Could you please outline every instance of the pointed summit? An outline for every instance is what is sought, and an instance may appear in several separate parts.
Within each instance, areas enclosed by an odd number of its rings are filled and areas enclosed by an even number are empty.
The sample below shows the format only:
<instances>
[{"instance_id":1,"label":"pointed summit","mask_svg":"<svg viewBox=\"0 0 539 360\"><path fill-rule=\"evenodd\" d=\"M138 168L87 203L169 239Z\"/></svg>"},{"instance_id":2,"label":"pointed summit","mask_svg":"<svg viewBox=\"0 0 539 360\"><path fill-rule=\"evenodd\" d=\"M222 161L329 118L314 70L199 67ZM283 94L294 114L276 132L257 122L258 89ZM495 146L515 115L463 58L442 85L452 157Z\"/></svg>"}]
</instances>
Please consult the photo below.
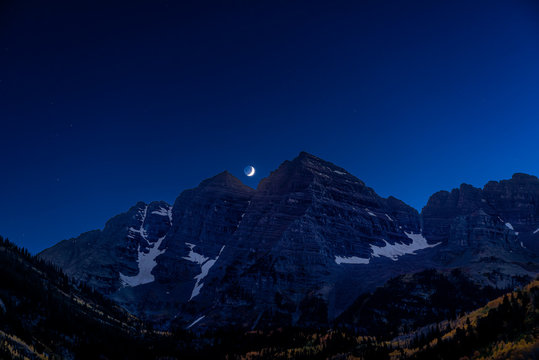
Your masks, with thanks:
<instances>
[{"instance_id":1,"label":"pointed summit","mask_svg":"<svg viewBox=\"0 0 539 360\"><path fill-rule=\"evenodd\" d=\"M197 188L203 189L210 188L210 189L217 188L223 189L224 188L240 189L249 192L253 191L255 190L244 184L236 177L226 170L212 177L202 181Z\"/></svg>"},{"instance_id":2,"label":"pointed summit","mask_svg":"<svg viewBox=\"0 0 539 360\"><path fill-rule=\"evenodd\" d=\"M322 176L328 178L333 168L342 170L343 175L345 173L344 169L339 168L332 164L302 150L297 157L292 160L286 160L275 170L271 172L269 176L261 180L257 189L264 192L281 193L301 191L307 188L313 182L315 178Z\"/></svg>"},{"instance_id":3,"label":"pointed summit","mask_svg":"<svg viewBox=\"0 0 539 360\"><path fill-rule=\"evenodd\" d=\"M308 153L302 150L298 156L291 161L287 160L280 165L275 171L271 172L269 176L261 180L258 186L257 191L283 194L288 193L305 191L309 187L315 187L319 189L325 188L329 186L334 187L339 187L342 192L349 192L366 195L369 197L377 197L373 190L367 187L364 182L354 176L344 169L330 162Z\"/></svg>"},{"instance_id":4,"label":"pointed summit","mask_svg":"<svg viewBox=\"0 0 539 360\"><path fill-rule=\"evenodd\" d=\"M304 151L301 151L298 155L294 160L299 159L307 159L318 160L323 160L311 154Z\"/></svg>"},{"instance_id":5,"label":"pointed summit","mask_svg":"<svg viewBox=\"0 0 539 360\"><path fill-rule=\"evenodd\" d=\"M320 174L326 173L326 175L331 176L342 176L344 175L353 177L348 171L328 161L322 159L316 156L306 152L302 150L296 158L292 160L292 164L304 167L310 171Z\"/></svg>"},{"instance_id":6,"label":"pointed summit","mask_svg":"<svg viewBox=\"0 0 539 360\"><path fill-rule=\"evenodd\" d=\"M307 152L303 151L301 151L298 155L297 157L292 160L292 163L297 163L306 164L308 163L322 165L326 165L335 166L335 165Z\"/></svg>"},{"instance_id":7,"label":"pointed summit","mask_svg":"<svg viewBox=\"0 0 539 360\"><path fill-rule=\"evenodd\" d=\"M277 171L284 166L291 166L299 169L300 170L306 171L316 175L327 177L328 176L342 176L344 175L354 177L344 169L330 162L311 154L304 151L301 151L296 158L290 161L286 161L281 165Z\"/></svg>"}]
</instances>

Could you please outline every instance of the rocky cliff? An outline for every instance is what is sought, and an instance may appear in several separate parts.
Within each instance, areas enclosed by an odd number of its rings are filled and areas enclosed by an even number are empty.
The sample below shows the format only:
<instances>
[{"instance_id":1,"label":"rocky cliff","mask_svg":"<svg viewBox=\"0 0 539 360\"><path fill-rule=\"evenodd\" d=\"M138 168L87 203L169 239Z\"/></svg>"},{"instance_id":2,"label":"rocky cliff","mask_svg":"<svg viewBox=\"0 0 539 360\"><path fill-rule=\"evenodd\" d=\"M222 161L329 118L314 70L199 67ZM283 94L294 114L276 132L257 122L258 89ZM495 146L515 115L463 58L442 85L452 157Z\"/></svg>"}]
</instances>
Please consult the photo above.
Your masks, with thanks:
<instances>
[{"instance_id":1,"label":"rocky cliff","mask_svg":"<svg viewBox=\"0 0 539 360\"><path fill-rule=\"evenodd\" d=\"M510 180L490 181L481 189L465 184L449 192L443 190L433 195L421 212L425 236L433 241L438 241L445 245L439 248L435 256L441 266L452 267L466 267L477 280L488 285L500 287L510 287L514 282L515 277L525 277L529 269L532 273L537 271L535 265L538 253L539 235L539 178L524 174L514 174Z\"/></svg>"},{"instance_id":2,"label":"rocky cliff","mask_svg":"<svg viewBox=\"0 0 539 360\"><path fill-rule=\"evenodd\" d=\"M539 222L539 179L534 176L517 173L510 180L490 181L481 189L463 183L458 189L454 189L450 192L441 191L431 196L427 204L422 211L422 216L425 234L431 239L447 243L451 237L452 229L462 218L470 215L480 210L485 214L494 218L494 222L503 224L523 241L524 245L535 248L537 241L533 235L538 235L537 226Z\"/></svg>"},{"instance_id":3,"label":"rocky cliff","mask_svg":"<svg viewBox=\"0 0 539 360\"><path fill-rule=\"evenodd\" d=\"M215 293L207 292L213 302L207 301L208 307L192 309L206 315L205 321L216 323L226 322L242 326L270 326L284 323L305 324L326 322L346 307L355 296L372 285L372 279L367 278L366 266L373 262L379 265L392 266L399 257L431 246L420 234L420 220L417 211L394 198L383 199L362 182L341 168L306 153L301 153L295 160L285 162L267 178L261 181L233 238L233 245L225 249L214 273ZM375 283L385 280L392 271L379 272ZM236 314L235 319L230 319L230 314ZM220 306L212 307L215 302Z\"/></svg>"}]
</instances>

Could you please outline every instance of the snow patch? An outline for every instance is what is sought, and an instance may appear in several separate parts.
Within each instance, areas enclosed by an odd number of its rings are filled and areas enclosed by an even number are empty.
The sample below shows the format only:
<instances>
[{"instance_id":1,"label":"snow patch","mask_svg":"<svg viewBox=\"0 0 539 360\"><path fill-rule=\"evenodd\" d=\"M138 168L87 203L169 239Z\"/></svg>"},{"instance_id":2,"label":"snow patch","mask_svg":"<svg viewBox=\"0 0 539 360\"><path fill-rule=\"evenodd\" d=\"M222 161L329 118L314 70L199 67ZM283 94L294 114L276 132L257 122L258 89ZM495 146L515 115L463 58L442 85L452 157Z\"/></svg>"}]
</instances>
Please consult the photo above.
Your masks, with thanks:
<instances>
[{"instance_id":1,"label":"snow patch","mask_svg":"<svg viewBox=\"0 0 539 360\"><path fill-rule=\"evenodd\" d=\"M375 217L377 216L367 208L365 208L365 212L366 210L368 214Z\"/></svg>"},{"instance_id":2,"label":"snow patch","mask_svg":"<svg viewBox=\"0 0 539 360\"><path fill-rule=\"evenodd\" d=\"M535 234L539 232L539 228L537 229L532 233Z\"/></svg>"},{"instance_id":3,"label":"snow patch","mask_svg":"<svg viewBox=\"0 0 539 360\"><path fill-rule=\"evenodd\" d=\"M440 242L430 245L421 233L416 234L404 232L406 236L412 240L412 244L405 244L399 243L391 244L384 240L385 246L380 247L375 245L370 245L372 252L371 258L383 256L392 259L393 261L397 261L399 256L407 255L408 254L415 255L416 251L437 246ZM344 257L336 256L334 261L338 264L369 264L370 259L355 257Z\"/></svg>"},{"instance_id":4,"label":"snow patch","mask_svg":"<svg viewBox=\"0 0 539 360\"><path fill-rule=\"evenodd\" d=\"M339 171L337 170L333 170L333 172L341 175L346 175L346 172Z\"/></svg>"},{"instance_id":5,"label":"snow patch","mask_svg":"<svg viewBox=\"0 0 539 360\"><path fill-rule=\"evenodd\" d=\"M129 276L123 275L120 271L119 275L123 286L128 286L133 287L144 284L153 282L155 279L152 273L153 270L157 264L156 259L157 257L165 252L165 249L159 250L160 245L166 236L160 238L154 243L147 253L141 250L139 244L138 251L138 257L137 261L138 267L138 274L134 276Z\"/></svg>"},{"instance_id":6,"label":"snow patch","mask_svg":"<svg viewBox=\"0 0 539 360\"><path fill-rule=\"evenodd\" d=\"M155 279L152 273L153 270L157 264L156 259L158 256L164 253L167 249L159 250L159 248L166 235L158 239L155 243L151 244L147 237L146 231L144 227L148 209L148 205L146 205L144 209L140 209L138 213L141 223L138 229L131 227L128 228L128 238L135 239L135 234L139 234L142 238L148 244L149 250L144 252L139 244L137 250L138 254L137 258L138 272L136 276L129 276L125 275L120 272L119 275L122 286L134 287L140 285L153 282Z\"/></svg>"},{"instance_id":7,"label":"snow patch","mask_svg":"<svg viewBox=\"0 0 539 360\"><path fill-rule=\"evenodd\" d=\"M189 300L190 301L195 297L200 294L200 290L201 290L204 284L202 281L207 275L211 269L218 259L225 247L224 245L215 259L210 259L201 254L197 253L193 250L196 245L189 243L185 243L190 249L188 256L182 258L189 261L194 262L201 266L201 273L195 276L194 278L196 281L191 296Z\"/></svg>"},{"instance_id":8,"label":"snow patch","mask_svg":"<svg viewBox=\"0 0 539 360\"><path fill-rule=\"evenodd\" d=\"M370 260L371 259L366 258L362 258L354 256L350 257L345 257L335 256L335 262L340 265L341 264L368 264Z\"/></svg>"},{"instance_id":9,"label":"snow patch","mask_svg":"<svg viewBox=\"0 0 539 360\"><path fill-rule=\"evenodd\" d=\"M406 236L412 240L412 244L403 244L399 243L391 244L384 240L386 246L380 247L371 244L371 248L373 252L372 256L377 257L383 256L390 258L394 261L397 261L399 256L402 256L408 254L415 255L415 252L419 250L436 246L440 244L440 243L429 245L426 240L421 233L416 234L404 232Z\"/></svg>"},{"instance_id":10,"label":"snow patch","mask_svg":"<svg viewBox=\"0 0 539 360\"><path fill-rule=\"evenodd\" d=\"M506 227L512 230L514 230L514 229L511 223L507 222L505 224Z\"/></svg>"},{"instance_id":11,"label":"snow patch","mask_svg":"<svg viewBox=\"0 0 539 360\"><path fill-rule=\"evenodd\" d=\"M522 241L520 241L520 244L522 248L526 248L524 245Z\"/></svg>"},{"instance_id":12,"label":"snow patch","mask_svg":"<svg viewBox=\"0 0 539 360\"><path fill-rule=\"evenodd\" d=\"M166 207L162 207L157 210L151 212L154 214L162 216L166 216L168 217L170 222L172 222L172 212L171 214L172 207L164 208Z\"/></svg>"},{"instance_id":13,"label":"snow patch","mask_svg":"<svg viewBox=\"0 0 539 360\"><path fill-rule=\"evenodd\" d=\"M389 219L389 220L393 222L393 219L387 214L384 215Z\"/></svg>"},{"instance_id":14,"label":"snow patch","mask_svg":"<svg viewBox=\"0 0 539 360\"><path fill-rule=\"evenodd\" d=\"M194 262L200 265L204 264L209 258L206 257L193 251L194 246L196 245L189 243L185 243L190 249L188 256L182 258L191 262Z\"/></svg>"},{"instance_id":15,"label":"snow patch","mask_svg":"<svg viewBox=\"0 0 539 360\"><path fill-rule=\"evenodd\" d=\"M168 209L161 207L160 209L152 211L152 214L154 214L162 216L168 216Z\"/></svg>"},{"instance_id":16,"label":"snow patch","mask_svg":"<svg viewBox=\"0 0 539 360\"><path fill-rule=\"evenodd\" d=\"M243 213L242 212L241 217L237 225L236 224L236 229L238 229L245 215L245 213Z\"/></svg>"},{"instance_id":17,"label":"snow patch","mask_svg":"<svg viewBox=\"0 0 539 360\"><path fill-rule=\"evenodd\" d=\"M204 314L203 316L202 316L198 318L193 322L185 329L187 329L191 328L193 326L206 317L205 316Z\"/></svg>"},{"instance_id":18,"label":"snow patch","mask_svg":"<svg viewBox=\"0 0 539 360\"><path fill-rule=\"evenodd\" d=\"M138 213L138 214L141 218L141 223L139 228L137 229L130 227L128 229L128 234L127 236L132 239L135 238L135 234L139 233L141 237L148 242L146 230L144 229L144 225L147 214L148 205L146 205L143 211L141 208Z\"/></svg>"}]
</instances>

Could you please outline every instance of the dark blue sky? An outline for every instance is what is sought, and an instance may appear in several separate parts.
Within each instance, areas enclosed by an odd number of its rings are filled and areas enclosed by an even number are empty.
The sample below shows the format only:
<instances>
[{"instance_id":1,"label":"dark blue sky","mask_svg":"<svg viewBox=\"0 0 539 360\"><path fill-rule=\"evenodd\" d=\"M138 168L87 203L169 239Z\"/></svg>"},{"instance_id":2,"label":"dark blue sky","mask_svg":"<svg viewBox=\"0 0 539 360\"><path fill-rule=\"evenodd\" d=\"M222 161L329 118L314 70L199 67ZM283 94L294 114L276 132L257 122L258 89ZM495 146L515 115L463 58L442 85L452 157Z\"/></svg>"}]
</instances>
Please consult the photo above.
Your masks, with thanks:
<instances>
[{"instance_id":1,"label":"dark blue sky","mask_svg":"<svg viewBox=\"0 0 539 360\"><path fill-rule=\"evenodd\" d=\"M35 252L84 231L103 227L106 220L141 200L174 200L182 190L196 186L201 180L227 169L252 187L282 162L304 150L342 166L374 188L382 196L394 195L420 210L433 192L458 186L462 181L481 187L487 180L508 178L516 171L539 175L539 7L535 1L246 1L218 2L200 1L97 2L68 1L32 2L12 0L0 4L0 234ZM258 168L254 179L247 179L241 171L249 163Z\"/></svg>"}]
</instances>

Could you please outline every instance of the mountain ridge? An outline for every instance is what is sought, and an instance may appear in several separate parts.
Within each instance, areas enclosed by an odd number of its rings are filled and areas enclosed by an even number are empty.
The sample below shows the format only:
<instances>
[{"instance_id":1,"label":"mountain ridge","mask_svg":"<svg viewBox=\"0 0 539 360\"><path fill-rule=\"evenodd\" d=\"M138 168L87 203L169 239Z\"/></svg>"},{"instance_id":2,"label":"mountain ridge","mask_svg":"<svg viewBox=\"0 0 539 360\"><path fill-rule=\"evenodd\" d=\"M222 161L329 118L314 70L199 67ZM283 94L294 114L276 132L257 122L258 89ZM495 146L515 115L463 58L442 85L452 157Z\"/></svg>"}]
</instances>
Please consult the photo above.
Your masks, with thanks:
<instances>
[{"instance_id":1,"label":"mountain ridge","mask_svg":"<svg viewBox=\"0 0 539 360\"><path fill-rule=\"evenodd\" d=\"M537 270L533 244L537 243L532 227L539 224L535 200L539 203L536 177L518 173L510 180L489 183L485 190L463 184L450 192L441 191L432 195L421 213L395 197L382 198L362 181L338 166L303 151L294 159L285 161L253 190L226 170L181 193L172 205L162 202L138 203L127 212L112 218L101 232L91 232L43 251L39 256L60 265L70 276L86 281L136 314L167 327L211 327L227 325L251 328L284 324L324 324L339 315L361 294L381 285L392 276L432 268L446 269L460 267L480 286L508 286L530 278Z\"/></svg>"}]
</instances>

